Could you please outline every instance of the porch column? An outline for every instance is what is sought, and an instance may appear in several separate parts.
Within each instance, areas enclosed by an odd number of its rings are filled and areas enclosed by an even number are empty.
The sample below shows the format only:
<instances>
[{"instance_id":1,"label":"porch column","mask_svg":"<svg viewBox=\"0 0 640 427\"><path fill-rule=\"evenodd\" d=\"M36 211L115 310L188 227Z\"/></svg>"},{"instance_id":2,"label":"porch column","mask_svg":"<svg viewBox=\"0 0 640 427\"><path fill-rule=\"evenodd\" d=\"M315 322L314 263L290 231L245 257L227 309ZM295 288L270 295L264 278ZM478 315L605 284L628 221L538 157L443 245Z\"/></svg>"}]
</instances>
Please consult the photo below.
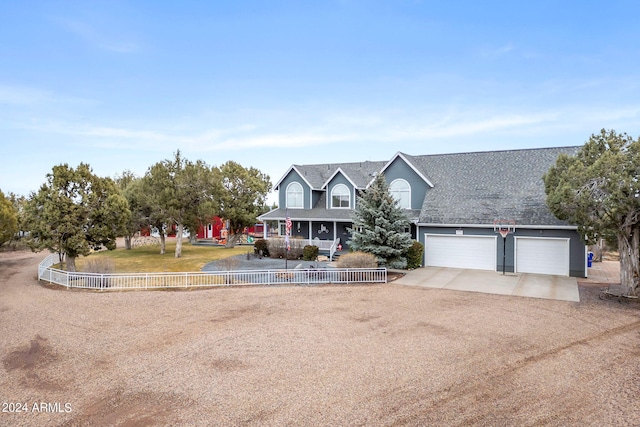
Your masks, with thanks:
<instances>
[{"instance_id":1,"label":"porch column","mask_svg":"<svg viewBox=\"0 0 640 427\"><path fill-rule=\"evenodd\" d=\"M265 221L263 221L263 237L266 241L268 235L267 230L267 222Z\"/></svg>"},{"instance_id":2,"label":"porch column","mask_svg":"<svg viewBox=\"0 0 640 427\"><path fill-rule=\"evenodd\" d=\"M337 223L335 220L333 223L333 241L335 241L337 237Z\"/></svg>"},{"instance_id":3,"label":"porch column","mask_svg":"<svg viewBox=\"0 0 640 427\"><path fill-rule=\"evenodd\" d=\"M309 245L312 245L313 240L312 235L312 221L309 221L308 224L308 233Z\"/></svg>"}]
</instances>

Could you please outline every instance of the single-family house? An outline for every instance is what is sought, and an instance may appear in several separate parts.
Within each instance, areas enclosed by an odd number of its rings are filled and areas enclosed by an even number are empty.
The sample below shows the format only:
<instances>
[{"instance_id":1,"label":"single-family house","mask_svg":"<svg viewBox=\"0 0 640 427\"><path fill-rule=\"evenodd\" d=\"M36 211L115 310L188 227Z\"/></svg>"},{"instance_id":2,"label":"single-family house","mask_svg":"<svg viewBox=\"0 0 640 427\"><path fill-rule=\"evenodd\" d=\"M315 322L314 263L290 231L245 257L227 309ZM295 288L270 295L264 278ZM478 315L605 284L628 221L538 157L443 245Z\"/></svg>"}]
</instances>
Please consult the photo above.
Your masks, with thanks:
<instances>
[{"instance_id":1,"label":"single-family house","mask_svg":"<svg viewBox=\"0 0 640 427\"><path fill-rule=\"evenodd\" d=\"M575 226L555 217L546 206L543 177L561 153L575 154L580 147L547 148L426 155L411 155L399 152L387 161L367 161L346 163L291 165L273 187L278 193L278 208L259 217L260 222L277 221L279 225L278 233L284 237L286 216L292 221L291 234L296 237L324 243L339 242L347 249L350 236L351 219L360 193L365 191L377 174L383 174L395 199L401 208L405 209L412 226L406 231L425 246L424 265L502 271L503 267L507 271L586 277L587 249ZM494 230L494 220L510 220L516 223L516 231L504 238Z\"/></svg>"}]
</instances>

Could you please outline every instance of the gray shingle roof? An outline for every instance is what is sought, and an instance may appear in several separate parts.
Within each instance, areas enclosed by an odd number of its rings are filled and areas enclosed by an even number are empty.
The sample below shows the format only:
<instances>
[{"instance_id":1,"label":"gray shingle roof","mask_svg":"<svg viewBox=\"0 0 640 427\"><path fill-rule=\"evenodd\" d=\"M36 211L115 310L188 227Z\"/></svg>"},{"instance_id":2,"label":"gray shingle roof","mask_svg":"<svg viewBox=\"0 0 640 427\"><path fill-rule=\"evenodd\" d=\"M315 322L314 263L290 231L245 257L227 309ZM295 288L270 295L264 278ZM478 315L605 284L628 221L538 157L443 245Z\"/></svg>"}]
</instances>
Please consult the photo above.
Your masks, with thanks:
<instances>
[{"instance_id":1,"label":"gray shingle roof","mask_svg":"<svg viewBox=\"0 0 640 427\"><path fill-rule=\"evenodd\" d=\"M375 172L379 172L386 163L382 161L363 161L365 162L325 164L309 165L294 165L299 172L303 174L304 178L316 189L320 190L322 186L339 168L356 184L357 188L362 189L366 187L372 179Z\"/></svg>"},{"instance_id":2,"label":"gray shingle roof","mask_svg":"<svg viewBox=\"0 0 640 427\"><path fill-rule=\"evenodd\" d=\"M289 209L288 213L291 219L294 220L333 221L340 221L351 222L351 217L353 213L353 210L347 209L327 209L323 207L322 208L312 209ZM260 220L285 220L287 213L287 209L279 208L260 216Z\"/></svg>"},{"instance_id":3,"label":"gray shingle roof","mask_svg":"<svg viewBox=\"0 0 640 427\"><path fill-rule=\"evenodd\" d=\"M428 189L421 211L407 212L411 218L417 218L419 212L419 222L423 224L491 225L494 219L512 219L521 225L555 226L570 225L557 219L547 208L542 178L561 153L574 155L581 147L557 147L553 148L527 149L431 155L402 155L435 186ZM361 162L307 165L293 165L317 191L340 168L358 188L363 189L371 182L375 173L380 172L389 161L365 161ZM289 210L290 218L314 220L350 220L353 210L326 209L324 194L312 210ZM262 219L285 219L285 209L278 209L261 216Z\"/></svg>"},{"instance_id":4,"label":"gray shingle roof","mask_svg":"<svg viewBox=\"0 0 640 427\"><path fill-rule=\"evenodd\" d=\"M494 219L513 219L520 225L569 225L554 216L546 206L546 197L542 177L555 162L560 153L575 154L581 147L550 148L419 156L412 157L417 165L434 181L434 188L427 191L420 218L420 223L445 224L492 224Z\"/></svg>"}]
</instances>

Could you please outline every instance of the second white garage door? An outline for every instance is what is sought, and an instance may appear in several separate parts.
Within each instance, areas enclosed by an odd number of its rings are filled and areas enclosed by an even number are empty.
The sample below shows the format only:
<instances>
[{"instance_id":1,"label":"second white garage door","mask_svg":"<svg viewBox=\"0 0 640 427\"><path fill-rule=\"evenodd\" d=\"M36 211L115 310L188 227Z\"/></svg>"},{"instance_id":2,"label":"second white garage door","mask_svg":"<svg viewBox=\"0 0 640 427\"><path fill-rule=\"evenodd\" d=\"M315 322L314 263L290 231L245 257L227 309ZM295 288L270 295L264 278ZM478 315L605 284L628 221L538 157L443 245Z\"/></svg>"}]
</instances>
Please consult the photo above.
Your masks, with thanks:
<instances>
[{"instance_id":1,"label":"second white garage door","mask_svg":"<svg viewBox=\"0 0 640 427\"><path fill-rule=\"evenodd\" d=\"M445 235L425 234L425 266L432 266L488 270L495 271L496 267L496 237L491 236Z\"/></svg>"},{"instance_id":2,"label":"second white garage door","mask_svg":"<svg viewBox=\"0 0 640 427\"><path fill-rule=\"evenodd\" d=\"M516 255L516 272L569 276L569 239L561 238L537 238L515 237Z\"/></svg>"}]
</instances>

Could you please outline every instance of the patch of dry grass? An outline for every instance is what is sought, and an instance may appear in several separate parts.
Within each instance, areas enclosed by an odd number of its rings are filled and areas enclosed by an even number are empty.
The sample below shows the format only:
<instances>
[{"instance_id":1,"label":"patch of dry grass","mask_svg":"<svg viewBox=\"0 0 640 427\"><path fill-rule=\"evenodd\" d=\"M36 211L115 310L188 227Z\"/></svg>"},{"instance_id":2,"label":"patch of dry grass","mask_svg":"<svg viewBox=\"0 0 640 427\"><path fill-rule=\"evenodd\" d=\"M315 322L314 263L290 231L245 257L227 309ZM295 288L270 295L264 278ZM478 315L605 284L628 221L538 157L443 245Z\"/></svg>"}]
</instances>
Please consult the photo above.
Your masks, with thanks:
<instances>
[{"instance_id":1,"label":"patch of dry grass","mask_svg":"<svg viewBox=\"0 0 640 427\"><path fill-rule=\"evenodd\" d=\"M153 272L191 272L200 271L208 262L226 258L252 251L253 247L245 246L238 246L234 248L228 248L213 246L198 246L183 242L182 258L175 258L175 241L167 240L166 253L161 255L159 246L133 248L129 250L121 248L111 251L96 252L87 257L79 258L76 263L78 271L85 271L90 261L103 257L113 260L114 273Z\"/></svg>"}]
</instances>

